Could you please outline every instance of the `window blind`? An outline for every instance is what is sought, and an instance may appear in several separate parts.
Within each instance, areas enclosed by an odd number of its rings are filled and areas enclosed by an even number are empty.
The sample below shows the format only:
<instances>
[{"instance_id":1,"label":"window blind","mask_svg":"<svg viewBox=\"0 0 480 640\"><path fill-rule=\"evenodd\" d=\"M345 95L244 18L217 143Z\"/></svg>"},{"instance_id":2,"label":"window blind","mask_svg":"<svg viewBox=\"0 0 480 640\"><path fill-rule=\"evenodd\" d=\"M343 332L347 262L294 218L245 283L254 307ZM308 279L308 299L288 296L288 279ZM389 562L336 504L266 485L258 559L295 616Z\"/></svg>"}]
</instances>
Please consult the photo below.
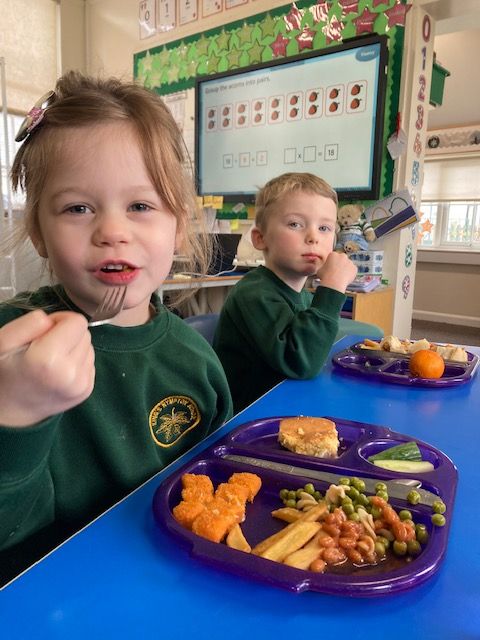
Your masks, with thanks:
<instances>
[{"instance_id":1,"label":"window blind","mask_svg":"<svg viewBox=\"0 0 480 640\"><path fill-rule=\"evenodd\" d=\"M57 49L56 2L52 0L1 0L2 15L0 29L1 54L5 60L7 108L10 113L26 113L43 94L54 87L57 75Z\"/></svg>"},{"instance_id":2,"label":"window blind","mask_svg":"<svg viewBox=\"0 0 480 640\"><path fill-rule=\"evenodd\" d=\"M452 157L440 159L432 158L426 158L424 164L424 179L422 189L422 201L441 201L480 200L480 155L456 157Z\"/></svg>"}]
</instances>

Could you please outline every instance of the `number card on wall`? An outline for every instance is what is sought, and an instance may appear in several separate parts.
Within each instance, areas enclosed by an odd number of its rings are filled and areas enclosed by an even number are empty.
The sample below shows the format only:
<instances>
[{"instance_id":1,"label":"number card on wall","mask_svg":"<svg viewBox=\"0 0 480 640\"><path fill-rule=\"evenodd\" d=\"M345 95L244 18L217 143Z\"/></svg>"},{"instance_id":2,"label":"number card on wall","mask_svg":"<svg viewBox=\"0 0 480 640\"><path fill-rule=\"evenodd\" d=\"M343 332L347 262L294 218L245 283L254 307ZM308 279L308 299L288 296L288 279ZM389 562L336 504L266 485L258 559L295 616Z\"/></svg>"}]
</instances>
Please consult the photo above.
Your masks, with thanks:
<instances>
[{"instance_id":1,"label":"number card on wall","mask_svg":"<svg viewBox=\"0 0 480 640\"><path fill-rule=\"evenodd\" d=\"M157 0L157 19L156 23L157 31L162 32L173 30L176 26L176 0Z\"/></svg>"},{"instance_id":2,"label":"number card on wall","mask_svg":"<svg viewBox=\"0 0 480 640\"><path fill-rule=\"evenodd\" d=\"M182 25L198 20L198 11L197 4L198 0L179 0L179 24Z\"/></svg>"},{"instance_id":3,"label":"number card on wall","mask_svg":"<svg viewBox=\"0 0 480 640\"><path fill-rule=\"evenodd\" d=\"M225 5L226 9L230 9L239 6L246 4L247 4L248 0L225 0Z\"/></svg>"},{"instance_id":4,"label":"number card on wall","mask_svg":"<svg viewBox=\"0 0 480 640\"><path fill-rule=\"evenodd\" d=\"M139 19L140 39L144 39L152 36L156 33L155 18L155 0L141 0L139 3Z\"/></svg>"},{"instance_id":5,"label":"number card on wall","mask_svg":"<svg viewBox=\"0 0 480 640\"><path fill-rule=\"evenodd\" d=\"M201 0L202 4L202 19L215 14L221 12L223 5L223 0Z\"/></svg>"}]
</instances>

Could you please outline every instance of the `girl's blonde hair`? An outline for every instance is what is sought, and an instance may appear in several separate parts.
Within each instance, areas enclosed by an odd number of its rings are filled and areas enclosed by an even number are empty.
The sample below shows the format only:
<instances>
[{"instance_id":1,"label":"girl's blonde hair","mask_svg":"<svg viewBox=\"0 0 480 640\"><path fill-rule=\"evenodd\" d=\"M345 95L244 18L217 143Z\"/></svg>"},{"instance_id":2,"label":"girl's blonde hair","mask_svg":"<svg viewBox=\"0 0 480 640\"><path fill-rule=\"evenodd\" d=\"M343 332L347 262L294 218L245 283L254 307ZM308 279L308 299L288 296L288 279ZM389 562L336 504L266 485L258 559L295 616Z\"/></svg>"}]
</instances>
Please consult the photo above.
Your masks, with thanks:
<instances>
[{"instance_id":1,"label":"girl's blonde hair","mask_svg":"<svg viewBox=\"0 0 480 640\"><path fill-rule=\"evenodd\" d=\"M176 218L178 230L183 238L181 251L186 260L181 266L182 271L205 273L211 257L211 247L209 235L205 232L202 213L197 204L189 157L182 136L169 110L158 95L136 84L123 82L114 78L104 79L89 77L71 70L57 81L53 102L46 111L42 120L29 135L17 153L12 168L12 183L14 190L24 189L26 194L24 225L19 240L24 240L38 233L38 209L40 198L50 171L61 150L59 132L69 128L79 128L117 121L129 123L136 131L148 174L164 203Z\"/></svg>"},{"instance_id":2,"label":"girl's blonde hair","mask_svg":"<svg viewBox=\"0 0 480 640\"><path fill-rule=\"evenodd\" d=\"M260 229L264 229L268 219L268 208L277 201L295 191L304 191L314 193L331 199L338 206L338 196L334 189L323 179L313 174L297 172L283 174L274 178L265 184L259 191L256 197L255 206L255 223Z\"/></svg>"}]
</instances>

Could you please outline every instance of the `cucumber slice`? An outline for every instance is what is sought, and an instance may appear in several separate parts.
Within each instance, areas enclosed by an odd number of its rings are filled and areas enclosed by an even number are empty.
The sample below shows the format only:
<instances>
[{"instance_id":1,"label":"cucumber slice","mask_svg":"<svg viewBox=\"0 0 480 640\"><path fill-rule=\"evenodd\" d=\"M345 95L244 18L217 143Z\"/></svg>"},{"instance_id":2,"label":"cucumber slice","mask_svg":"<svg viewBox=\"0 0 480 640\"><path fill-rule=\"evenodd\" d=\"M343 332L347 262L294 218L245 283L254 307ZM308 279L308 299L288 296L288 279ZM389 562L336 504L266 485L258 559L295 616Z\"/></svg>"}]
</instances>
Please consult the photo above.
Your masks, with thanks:
<instances>
[{"instance_id":1,"label":"cucumber slice","mask_svg":"<svg viewBox=\"0 0 480 640\"><path fill-rule=\"evenodd\" d=\"M433 464L427 461L397 460L375 460L374 464L379 467L393 471L408 473L423 473L435 470Z\"/></svg>"},{"instance_id":2,"label":"cucumber slice","mask_svg":"<svg viewBox=\"0 0 480 640\"><path fill-rule=\"evenodd\" d=\"M412 441L403 444L390 447L376 454L369 457L368 459L371 463L377 460L406 460L421 461L422 458L420 450L416 442Z\"/></svg>"}]
</instances>

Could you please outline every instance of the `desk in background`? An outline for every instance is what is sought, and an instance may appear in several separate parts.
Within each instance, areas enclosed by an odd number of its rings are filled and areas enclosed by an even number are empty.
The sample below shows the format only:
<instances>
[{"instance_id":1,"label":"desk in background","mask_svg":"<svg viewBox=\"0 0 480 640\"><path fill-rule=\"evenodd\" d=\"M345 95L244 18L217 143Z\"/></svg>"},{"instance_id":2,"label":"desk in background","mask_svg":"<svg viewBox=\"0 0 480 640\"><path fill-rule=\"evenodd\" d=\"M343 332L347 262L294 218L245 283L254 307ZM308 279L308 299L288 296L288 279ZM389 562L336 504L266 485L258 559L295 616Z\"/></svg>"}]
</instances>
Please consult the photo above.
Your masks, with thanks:
<instances>
[{"instance_id":1,"label":"desk in background","mask_svg":"<svg viewBox=\"0 0 480 640\"><path fill-rule=\"evenodd\" d=\"M480 555L477 550L480 513L477 503L478 459L480 448L480 372L467 384L444 389L410 388L400 385L376 383L334 372L330 362L313 381L284 381L172 465L145 484L0 592L0 623L2 640L101 638L108 639L159 638L207 640L253 640L259 638L287 640L322 637L362 640L472 640L479 637ZM396 596L368 599L345 598L308 592L299 595L211 568L194 559L154 523L151 506L153 496L160 482L218 439L245 421L272 416L300 414L330 416L382 425L427 442L446 453L458 466L459 480L447 554L437 574L421 586ZM337 352L358 339L348 337L335 344L331 353ZM468 348L479 355L480 348Z\"/></svg>"},{"instance_id":2,"label":"desk in background","mask_svg":"<svg viewBox=\"0 0 480 640\"><path fill-rule=\"evenodd\" d=\"M195 294L189 298L188 303L191 312L187 315L197 315L215 312L219 312L225 299L227 292L227 288L233 286L240 280L244 273L239 272L238 274L215 276L175 278L165 280L159 291L160 298L163 300L165 292L170 291L177 291L191 289L195 291ZM213 295L208 296L207 289L216 289Z\"/></svg>"}]
</instances>

